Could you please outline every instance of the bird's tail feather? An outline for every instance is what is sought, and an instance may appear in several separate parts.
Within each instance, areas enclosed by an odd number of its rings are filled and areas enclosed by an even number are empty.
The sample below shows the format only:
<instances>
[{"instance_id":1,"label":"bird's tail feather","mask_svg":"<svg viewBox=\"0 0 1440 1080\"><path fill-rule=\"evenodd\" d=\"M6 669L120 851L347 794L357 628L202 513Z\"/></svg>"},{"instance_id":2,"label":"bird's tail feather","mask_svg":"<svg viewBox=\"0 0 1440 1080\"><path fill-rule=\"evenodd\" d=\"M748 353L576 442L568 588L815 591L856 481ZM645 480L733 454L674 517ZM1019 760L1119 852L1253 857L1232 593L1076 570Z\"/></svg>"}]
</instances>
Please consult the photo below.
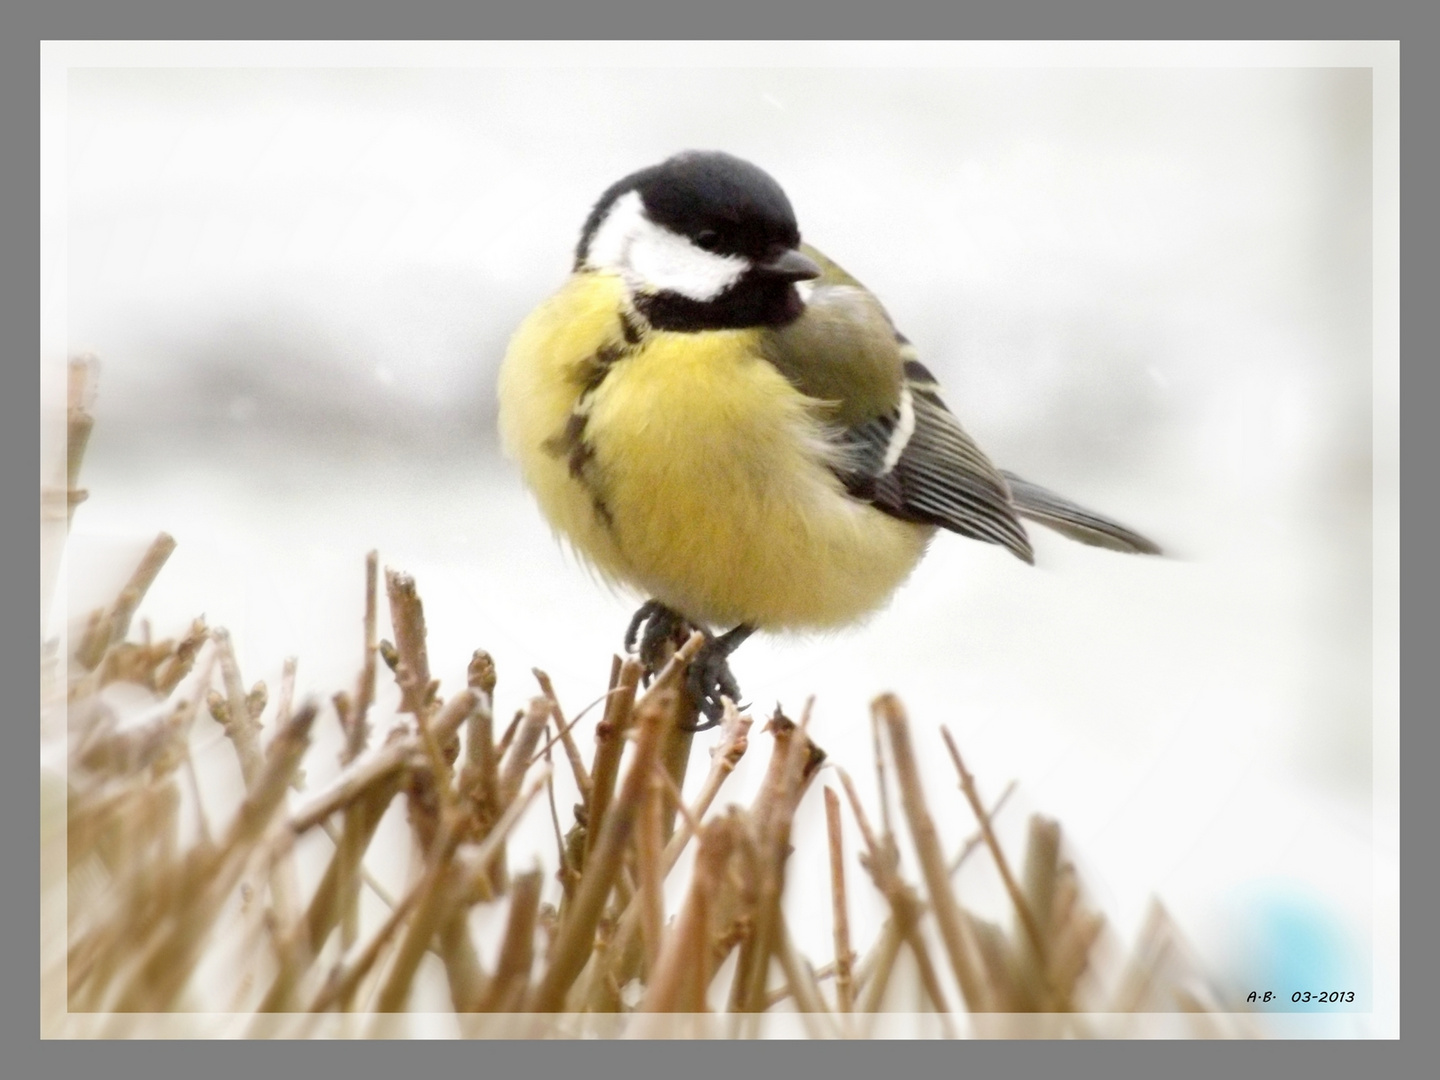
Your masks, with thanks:
<instances>
[{"instance_id":1,"label":"bird's tail feather","mask_svg":"<svg viewBox=\"0 0 1440 1080\"><path fill-rule=\"evenodd\" d=\"M1125 552L1157 555L1162 554L1161 548L1148 538L1109 518L1084 508L1045 488L1027 481L1008 471L1002 471L1010 489L1012 504L1020 516L1043 525L1084 544Z\"/></svg>"}]
</instances>

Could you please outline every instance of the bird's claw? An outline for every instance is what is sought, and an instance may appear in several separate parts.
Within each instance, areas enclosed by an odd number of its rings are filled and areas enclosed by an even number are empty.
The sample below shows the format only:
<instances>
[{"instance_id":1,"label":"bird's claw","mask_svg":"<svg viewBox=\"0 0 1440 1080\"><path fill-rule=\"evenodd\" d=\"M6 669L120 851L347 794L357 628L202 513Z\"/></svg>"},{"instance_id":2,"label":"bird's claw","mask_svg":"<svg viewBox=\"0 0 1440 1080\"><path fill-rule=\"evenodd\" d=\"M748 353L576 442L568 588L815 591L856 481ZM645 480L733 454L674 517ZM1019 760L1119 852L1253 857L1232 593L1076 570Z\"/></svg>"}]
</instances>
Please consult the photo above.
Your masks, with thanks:
<instances>
[{"instance_id":1,"label":"bird's claw","mask_svg":"<svg viewBox=\"0 0 1440 1080\"><path fill-rule=\"evenodd\" d=\"M697 723L677 725L683 730L697 732L713 728L721 722L724 712L723 697L739 703L740 689L729 667L728 658L732 648L726 640L706 634L707 640L689 666L686 683L688 692L697 709Z\"/></svg>"},{"instance_id":2,"label":"bird's claw","mask_svg":"<svg viewBox=\"0 0 1440 1080\"><path fill-rule=\"evenodd\" d=\"M692 632L692 626L683 616L656 600L648 600L636 611L625 634L626 652L637 653L644 669L644 681L647 686L664 665L673 649L682 645Z\"/></svg>"},{"instance_id":3,"label":"bird's claw","mask_svg":"<svg viewBox=\"0 0 1440 1080\"><path fill-rule=\"evenodd\" d=\"M646 685L658 673L675 649L682 645L697 628L705 636L705 642L689 665L686 675L686 690L702 722L678 725L681 730L695 732L707 730L718 725L724 716L724 699L728 698L739 706L740 690L728 664L728 656L753 633L754 627L745 623L717 637L704 627L694 625L682 615L653 598L643 604L632 618L625 636L625 645L628 652L637 653L644 667Z\"/></svg>"}]
</instances>

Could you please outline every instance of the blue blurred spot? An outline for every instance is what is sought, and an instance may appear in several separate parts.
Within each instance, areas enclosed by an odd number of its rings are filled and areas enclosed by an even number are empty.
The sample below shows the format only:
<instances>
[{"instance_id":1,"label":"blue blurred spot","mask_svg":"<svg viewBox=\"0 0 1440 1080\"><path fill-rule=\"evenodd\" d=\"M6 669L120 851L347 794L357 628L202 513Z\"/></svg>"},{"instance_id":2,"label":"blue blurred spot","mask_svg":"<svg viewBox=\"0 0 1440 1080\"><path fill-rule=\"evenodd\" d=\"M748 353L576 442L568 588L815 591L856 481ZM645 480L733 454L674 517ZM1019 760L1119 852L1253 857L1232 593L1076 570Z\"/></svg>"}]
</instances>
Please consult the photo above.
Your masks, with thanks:
<instances>
[{"instance_id":1,"label":"blue blurred spot","mask_svg":"<svg viewBox=\"0 0 1440 1080\"><path fill-rule=\"evenodd\" d=\"M1359 963L1354 938L1344 919L1311 889L1290 881L1252 885L1238 906L1238 974L1245 992L1271 990L1277 997L1271 1008L1296 1010L1347 1011L1369 1008L1369 970ZM1320 1000L1320 994L1354 992L1354 1001L1329 1002ZM1301 1002L1291 1000L1297 992L1303 996ZM1302 1000L1305 992L1312 994L1309 1002Z\"/></svg>"}]
</instances>

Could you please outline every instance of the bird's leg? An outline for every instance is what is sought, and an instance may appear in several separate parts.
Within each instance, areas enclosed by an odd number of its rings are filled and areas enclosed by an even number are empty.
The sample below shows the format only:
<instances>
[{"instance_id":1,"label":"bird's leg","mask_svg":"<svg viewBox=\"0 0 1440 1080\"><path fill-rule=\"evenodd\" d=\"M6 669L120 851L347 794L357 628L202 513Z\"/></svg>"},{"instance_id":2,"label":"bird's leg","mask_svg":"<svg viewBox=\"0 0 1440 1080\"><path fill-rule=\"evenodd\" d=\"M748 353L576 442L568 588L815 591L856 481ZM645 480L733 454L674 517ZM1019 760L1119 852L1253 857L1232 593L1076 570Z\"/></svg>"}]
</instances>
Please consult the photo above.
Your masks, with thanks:
<instances>
[{"instance_id":1,"label":"bird's leg","mask_svg":"<svg viewBox=\"0 0 1440 1080\"><path fill-rule=\"evenodd\" d=\"M673 651L685 642L692 632L692 625L682 615L657 600L650 599L637 610L630 623L625 636L626 652L636 652L638 638L638 655L644 667L644 679L646 686L666 663Z\"/></svg>"},{"instance_id":2,"label":"bird's leg","mask_svg":"<svg viewBox=\"0 0 1440 1080\"><path fill-rule=\"evenodd\" d=\"M645 669L645 681L647 685L668 660L670 655L698 628L707 640L690 665L687 674L687 691L705 721L692 726L682 725L682 730L701 731L717 726L723 715L722 695L739 703L740 690L728 664L728 657L756 630L753 626L742 624L717 637L704 627L693 624L682 615L653 598L642 605L632 618L625 636L625 648L629 652L637 652Z\"/></svg>"},{"instance_id":3,"label":"bird's leg","mask_svg":"<svg viewBox=\"0 0 1440 1080\"><path fill-rule=\"evenodd\" d=\"M723 715L722 695L739 704L740 690L728 664L728 657L756 630L752 625L742 624L717 637L706 632L706 641L688 669L687 687L705 721L685 730L702 731L718 725Z\"/></svg>"}]
</instances>

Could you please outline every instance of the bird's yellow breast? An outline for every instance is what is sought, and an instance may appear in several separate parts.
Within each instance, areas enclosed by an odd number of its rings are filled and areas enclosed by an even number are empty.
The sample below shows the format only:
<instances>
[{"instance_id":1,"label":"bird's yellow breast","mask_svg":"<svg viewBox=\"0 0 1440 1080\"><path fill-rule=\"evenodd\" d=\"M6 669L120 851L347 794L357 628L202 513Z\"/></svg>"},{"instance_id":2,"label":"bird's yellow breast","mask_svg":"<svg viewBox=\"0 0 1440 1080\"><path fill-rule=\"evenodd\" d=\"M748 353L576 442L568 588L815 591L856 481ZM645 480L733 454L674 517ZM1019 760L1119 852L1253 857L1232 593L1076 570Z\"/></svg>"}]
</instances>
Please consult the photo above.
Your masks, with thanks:
<instances>
[{"instance_id":1,"label":"bird's yellow breast","mask_svg":"<svg viewBox=\"0 0 1440 1080\"><path fill-rule=\"evenodd\" d=\"M624 285L616 276L577 274L523 323L511 343L500 377L500 425L506 451L517 460L550 523L611 580L633 586L697 621L724 627L744 622L764 628L822 628L849 622L880 606L918 561L933 530L893 518L847 496L831 469L817 402L799 393L759 352L760 331L735 330L681 333L648 330L628 341L621 313L628 307Z\"/></svg>"}]
</instances>

